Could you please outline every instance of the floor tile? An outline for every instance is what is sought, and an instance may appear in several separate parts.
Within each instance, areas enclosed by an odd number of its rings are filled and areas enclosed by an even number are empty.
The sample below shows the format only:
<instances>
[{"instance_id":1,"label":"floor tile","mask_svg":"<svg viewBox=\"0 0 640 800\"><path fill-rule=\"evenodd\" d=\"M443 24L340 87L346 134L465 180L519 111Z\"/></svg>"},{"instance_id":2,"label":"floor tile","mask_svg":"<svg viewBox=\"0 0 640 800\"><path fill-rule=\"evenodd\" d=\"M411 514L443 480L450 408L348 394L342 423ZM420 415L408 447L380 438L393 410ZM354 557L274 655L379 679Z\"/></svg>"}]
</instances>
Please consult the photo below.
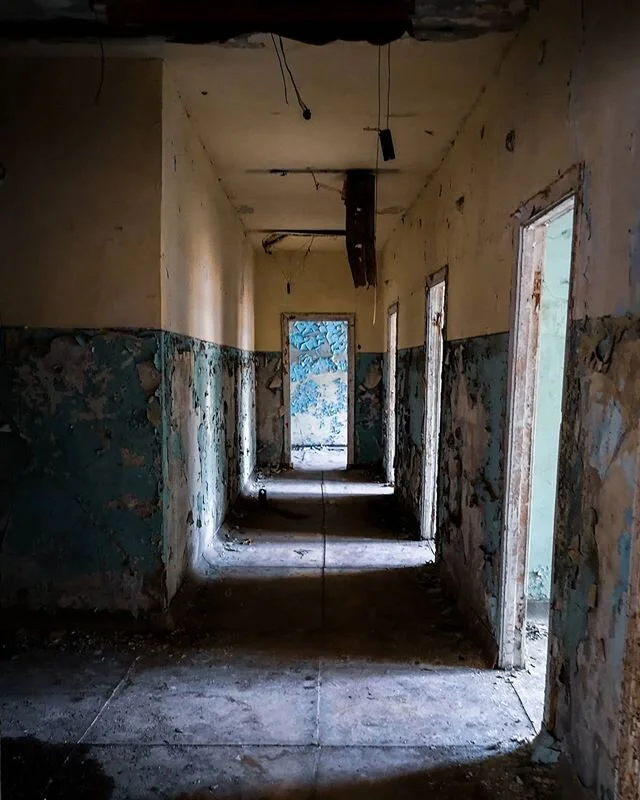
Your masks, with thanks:
<instances>
[{"instance_id":1,"label":"floor tile","mask_svg":"<svg viewBox=\"0 0 640 800\"><path fill-rule=\"evenodd\" d=\"M384 666L354 662L350 664L322 666L320 702L320 742L324 745L374 745L487 746L507 741L530 738L533 732L512 688L494 672L453 668L416 670L412 665Z\"/></svg>"},{"instance_id":2,"label":"floor tile","mask_svg":"<svg viewBox=\"0 0 640 800\"><path fill-rule=\"evenodd\" d=\"M180 665L154 663L148 667L142 662L131 679L103 713L86 740L90 743L193 744L271 744L280 745L313 744L316 733L316 694L317 666L312 662L289 667L284 665L250 666L240 660L232 660L227 664L204 664L197 661Z\"/></svg>"}]
</instances>

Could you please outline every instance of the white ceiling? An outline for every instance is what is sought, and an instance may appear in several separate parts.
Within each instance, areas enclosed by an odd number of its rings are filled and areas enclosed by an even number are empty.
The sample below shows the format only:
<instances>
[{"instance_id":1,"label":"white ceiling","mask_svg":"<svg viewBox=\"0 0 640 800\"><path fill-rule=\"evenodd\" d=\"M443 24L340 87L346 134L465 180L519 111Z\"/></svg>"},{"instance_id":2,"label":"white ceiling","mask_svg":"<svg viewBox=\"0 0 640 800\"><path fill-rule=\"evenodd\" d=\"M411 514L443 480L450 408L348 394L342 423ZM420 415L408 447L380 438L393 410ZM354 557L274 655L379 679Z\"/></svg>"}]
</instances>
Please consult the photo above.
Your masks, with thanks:
<instances>
[{"instance_id":1,"label":"white ceiling","mask_svg":"<svg viewBox=\"0 0 640 800\"><path fill-rule=\"evenodd\" d=\"M281 74L270 36L256 36L240 47L214 45L168 46L165 51L176 85L230 197L248 230L291 228L344 228L345 213L340 194L343 174L317 174L318 181L335 189L316 188L311 174L271 175L271 169L321 169L375 168L378 135L364 129L377 127L378 47L369 44L338 42L318 47L285 40L287 57L303 98L312 111L311 121L303 120L289 83L289 105L285 103ZM379 165L383 171L378 182L378 246L382 246L402 214L413 202L431 172L437 167L463 119L497 65L511 34L490 34L471 40L443 43L419 42L407 37L391 44L391 124L397 159ZM382 127L385 127L387 47L382 49ZM343 241L315 240L314 249L345 246ZM258 243L264 236L255 234Z\"/></svg>"}]
</instances>

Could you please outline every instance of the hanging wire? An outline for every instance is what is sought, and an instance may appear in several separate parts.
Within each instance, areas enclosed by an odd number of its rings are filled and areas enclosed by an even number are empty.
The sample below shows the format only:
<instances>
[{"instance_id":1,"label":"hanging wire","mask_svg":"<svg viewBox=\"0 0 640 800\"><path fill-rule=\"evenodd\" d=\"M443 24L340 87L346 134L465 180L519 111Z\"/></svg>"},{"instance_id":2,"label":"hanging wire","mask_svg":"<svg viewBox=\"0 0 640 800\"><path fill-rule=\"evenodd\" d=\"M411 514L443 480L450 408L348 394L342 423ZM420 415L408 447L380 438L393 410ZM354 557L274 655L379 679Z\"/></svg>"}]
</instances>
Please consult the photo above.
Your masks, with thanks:
<instances>
[{"instance_id":1,"label":"hanging wire","mask_svg":"<svg viewBox=\"0 0 640 800\"><path fill-rule=\"evenodd\" d=\"M287 84L281 56L278 49L276 40L273 34L271 34L271 38L278 62L282 79L284 91L285 103L289 105Z\"/></svg>"},{"instance_id":2,"label":"hanging wire","mask_svg":"<svg viewBox=\"0 0 640 800\"><path fill-rule=\"evenodd\" d=\"M374 182L374 235L377 228L378 204L378 191L379 151L379 135L376 136L376 152ZM379 45L378 49L377 72L377 130L379 134L381 126L381 48ZM375 327L376 320L377 304L377 279L374 286L372 323Z\"/></svg>"},{"instance_id":3,"label":"hanging wire","mask_svg":"<svg viewBox=\"0 0 640 800\"><path fill-rule=\"evenodd\" d=\"M94 99L95 104L98 104L103 90L105 74L105 52L103 39L98 36L98 40L100 51L100 72L98 84ZM100 21L94 4L94 0L88 0L89 8L95 19L96 24L99 25Z\"/></svg>"},{"instance_id":4,"label":"hanging wire","mask_svg":"<svg viewBox=\"0 0 640 800\"><path fill-rule=\"evenodd\" d=\"M287 59L283 39L279 35L278 40L283 62L288 73L296 96L297 101L305 119L310 118L311 112L308 106L304 102L299 90L294 76Z\"/></svg>"},{"instance_id":5,"label":"hanging wire","mask_svg":"<svg viewBox=\"0 0 640 800\"><path fill-rule=\"evenodd\" d=\"M379 45L378 49L377 72L377 131L380 131L381 127L381 48Z\"/></svg>"},{"instance_id":6,"label":"hanging wire","mask_svg":"<svg viewBox=\"0 0 640 800\"><path fill-rule=\"evenodd\" d=\"M287 284L287 293L290 294L294 278L303 271L306 260L314 243L315 236L311 236L307 246L306 242L292 251L297 252L306 247L306 249L300 264L292 270L282 270L282 274L286 278Z\"/></svg>"},{"instance_id":7,"label":"hanging wire","mask_svg":"<svg viewBox=\"0 0 640 800\"><path fill-rule=\"evenodd\" d=\"M387 83L386 106L386 127L389 128L390 112L390 104L391 82L391 57L390 42L387 46Z\"/></svg>"}]
</instances>

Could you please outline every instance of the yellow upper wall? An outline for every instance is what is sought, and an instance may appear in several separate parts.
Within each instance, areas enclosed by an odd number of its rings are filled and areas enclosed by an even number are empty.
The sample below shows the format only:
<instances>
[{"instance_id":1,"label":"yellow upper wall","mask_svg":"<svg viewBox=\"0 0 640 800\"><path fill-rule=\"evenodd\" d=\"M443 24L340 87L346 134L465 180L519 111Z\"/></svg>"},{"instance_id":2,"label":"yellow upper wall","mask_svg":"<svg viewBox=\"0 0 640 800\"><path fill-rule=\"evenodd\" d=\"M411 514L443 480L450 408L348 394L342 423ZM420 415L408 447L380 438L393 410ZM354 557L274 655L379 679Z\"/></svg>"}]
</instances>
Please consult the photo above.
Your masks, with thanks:
<instances>
[{"instance_id":1,"label":"yellow upper wall","mask_svg":"<svg viewBox=\"0 0 640 800\"><path fill-rule=\"evenodd\" d=\"M510 45L499 71L469 115L451 151L388 242L384 252L379 313L399 297L399 347L420 345L424 338L424 278L447 264L449 269L447 337L453 339L509 330L511 285L516 253L513 216L519 206L575 163L586 162L585 209L578 219L580 238L576 255L574 317L624 313L633 299L632 282L636 287L636 305L640 307L640 158L638 106L630 101L640 84L640 63L637 42L640 20L639 5L613 13L594 0L584 3L585 19L579 19L579 5L571 0L544 3ZM506 149L506 136L514 130L514 150ZM638 253L635 279L632 251Z\"/></svg>"},{"instance_id":2,"label":"yellow upper wall","mask_svg":"<svg viewBox=\"0 0 640 800\"><path fill-rule=\"evenodd\" d=\"M356 345L362 352L378 352L382 351L383 331L383 321L378 318L375 327L373 323L375 293L373 289L355 289L346 254L339 251L310 252L305 259L308 243L304 242L302 247L297 250L276 252L270 255L261 252L256 255L255 285L256 289L255 323L256 351L281 351L281 313L286 312L307 312L356 313ZM290 282L291 292L287 294L287 282Z\"/></svg>"},{"instance_id":3,"label":"yellow upper wall","mask_svg":"<svg viewBox=\"0 0 640 800\"><path fill-rule=\"evenodd\" d=\"M0 60L0 158L7 174L0 188L0 233L3 255L0 267L0 312L2 324L50 327L157 327L160 322L160 273L161 63L155 60L107 59L101 93L96 97L100 74L100 59L31 59Z\"/></svg>"},{"instance_id":4,"label":"yellow upper wall","mask_svg":"<svg viewBox=\"0 0 640 800\"><path fill-rule=\"evenodd\" d=\"M162 325L164 329L225 345L253 350L253 250L245 236L244 230L225 193L203 145L186 113L172 77L170 65L165 65L163 87L163 148L162 235Z\"/></svg>"}]
</instances>

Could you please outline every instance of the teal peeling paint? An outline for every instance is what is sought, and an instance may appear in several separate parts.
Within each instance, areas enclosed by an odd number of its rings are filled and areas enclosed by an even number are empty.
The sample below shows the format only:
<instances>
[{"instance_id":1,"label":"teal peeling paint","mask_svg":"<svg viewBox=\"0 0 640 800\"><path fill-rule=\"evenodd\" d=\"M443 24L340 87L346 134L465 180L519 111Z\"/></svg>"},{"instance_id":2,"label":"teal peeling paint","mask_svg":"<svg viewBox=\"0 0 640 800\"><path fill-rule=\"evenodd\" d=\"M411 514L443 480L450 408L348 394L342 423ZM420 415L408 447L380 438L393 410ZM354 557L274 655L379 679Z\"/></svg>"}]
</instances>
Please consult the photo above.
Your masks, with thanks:
<instances>
[{"instance_id":1,"label":"teal peeling paint","mask_svg":"<svg viewBox=\"0 0 640 800\"><path fill-rule=\"evenodd\" d=\"M0 366L1 407L11 416L29 448L29 466L14 477L10 495L10 518L0 562L3 602L37 606L64 604L76 607L106 608L143 607L161 603L162 537L160 434L147 413L155 395L144 390L137 366L155 362L161 344L158 331L64 331L48 329L8 329L5 333L4 357Z\"/></svg>"},{"instance_id":2,"label":"teal peeling paint","mask_svg":"<svg viewBox=\"0 0 640 800\"><path fill-rule=\"evenodd\" d=\"M497 604L499 592L499 559L502 531L505 459L504 448L506 421L509 337L504 333L444 342L443 394L439 488L438 529L444 531L443 556L452 565L460 563L459 554L467 548L478 547L483 553L482 575L458 574L456 578L460 585L466 586L475 608L486 614L485 625L495 634L497 630ZM452 403L463 380L471 404L481 404L487 437L487 443L479 470L474 473L463 461L463 444L466 436L473 434L466 419L457 419ZM470 481L472 491L467 493L468 502L481 509L482 529L474 533L474 542L461 542L460 526L466 509L461 506L462 480Z\"/></svg>"},{"instance_id":3,"label":"teal peeling paint","mask_svg":"<svg viewBox=\"0 0 640 800\"><path fill-rule=\"evenodd\" d=\"M412 348L400 349L398 353L396 379L396 417L397 421L396 442L396 496L401 506L415 525L419 524L421 509L423 473L423 441L425 402L425 350L424 345Z\"/></svg>"},{"instance_id":4,"label":"teal peeling paint","mask_svg":"<svg viewBox=\"0 0 640 800\"><path fill-rule=\"evenodd\" d=\"M197 555L204 545L204 537L210 536L218 529L241 489L244 476L253 470L255 455L255 441L243 442L243 431L247 431L246 416L250 417L251 438L255 435L253 415L253 387L254 361L252 353L166 331L164 335L164 367L167 389L166 403L168 424L172 431L172 444L167 453L167 459L179 459L166 465L166 473L184 477L180 486L168 485L165 504L169 513L171 502L183 505L177 521L192 514L195 526L202 534L195 534L185 526L182 534L196 539L185 543L186 549ZM172 394L170 388L178 381L190 381L189 406L180 408L174 406L181 393ZM196 450L188 461L189 448L188 442L195 435ZM243 381L249 385L248 396L243 398L241 390ZM242 463L247 457L251 464Z\"/></svg>"},{"instance_id":5,"label":"teal peeling paint","mask_svg":"<svg viewBox=\"0 0 640 800\"><path fill-rule=\"evenodd\" d=\"M355 413L355 460L357 465L376 467L381 466L383 453L382 412L383 383L382 378L382 356L378 353L361 353L356 354L355 384L356 390Z\"/></svg>"}]
</instances>

